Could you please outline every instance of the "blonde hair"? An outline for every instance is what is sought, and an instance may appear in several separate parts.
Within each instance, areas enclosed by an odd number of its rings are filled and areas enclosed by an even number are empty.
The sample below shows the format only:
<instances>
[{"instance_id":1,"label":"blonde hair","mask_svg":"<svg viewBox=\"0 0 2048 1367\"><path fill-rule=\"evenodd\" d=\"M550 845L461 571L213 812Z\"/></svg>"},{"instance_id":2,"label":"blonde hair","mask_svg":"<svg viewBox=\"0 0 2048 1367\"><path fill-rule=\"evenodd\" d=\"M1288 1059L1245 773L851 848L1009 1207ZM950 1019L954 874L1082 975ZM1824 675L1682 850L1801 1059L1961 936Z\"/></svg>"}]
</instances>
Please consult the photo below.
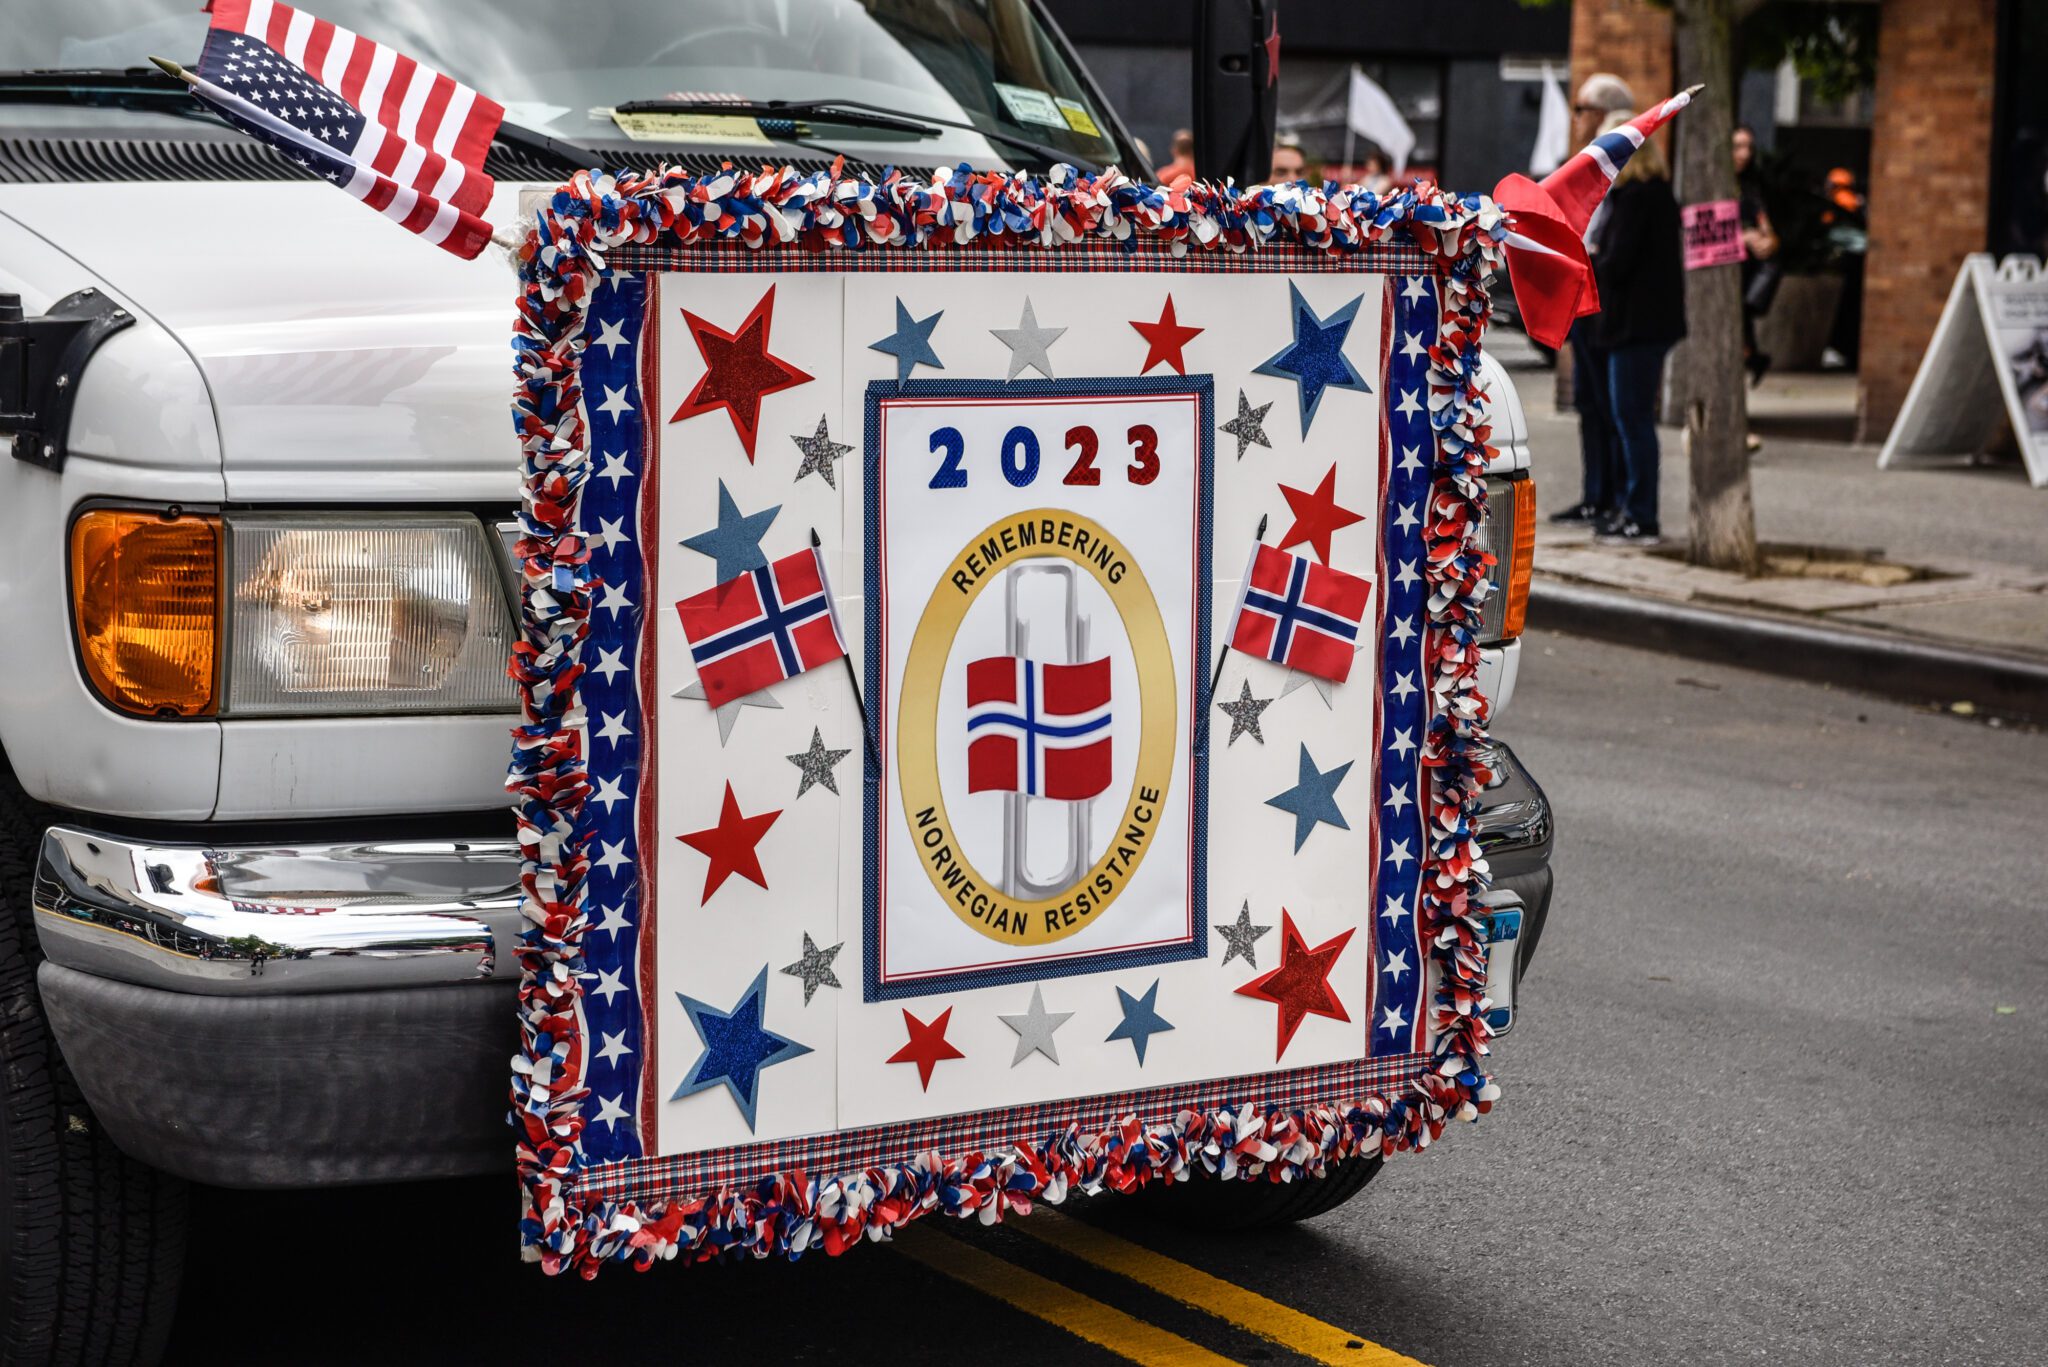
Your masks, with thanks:
<instances>
[{"instance_id":1,"label":"blonde hair","mask_svg":"<svg viewBox=\"0 0 2048 1367\"><path fill-rule=\"evenodd\" d=\"M1670 174L1668 164L1657 142L1652 138L1644 141L1617 173L1615 186L1650 180L1669 180ZM1598 134L1611 132L1629 123L1635 116L1631 110L1617 110L1607 115L1600 126Z\"/></svg>"}]
</instances>

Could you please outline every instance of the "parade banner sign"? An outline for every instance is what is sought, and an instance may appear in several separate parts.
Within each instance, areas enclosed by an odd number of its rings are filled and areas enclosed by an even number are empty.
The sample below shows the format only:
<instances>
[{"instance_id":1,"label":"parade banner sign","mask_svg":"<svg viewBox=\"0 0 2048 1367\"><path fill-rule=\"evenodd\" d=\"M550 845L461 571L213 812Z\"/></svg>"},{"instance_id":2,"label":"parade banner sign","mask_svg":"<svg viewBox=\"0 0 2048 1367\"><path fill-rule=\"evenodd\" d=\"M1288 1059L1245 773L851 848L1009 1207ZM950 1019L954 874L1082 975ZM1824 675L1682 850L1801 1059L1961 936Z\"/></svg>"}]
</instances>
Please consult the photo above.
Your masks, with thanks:
<instances>
[{"instance_id":1,"label":"parade banner sign","mask_svg":"<svg viewBox=\"0 0 2048 1367\"><path fill-rule=\"evenodd\" d=\"M1475 631L1487 560L1474 546L1488 452L1477 353L1501 231L1489 202L1431 192L1168 191L1063 171L1055 181L964 174L880 185L787 172L576 181L538 206L524 251L516 416L527 455L521 688L528 708L512 773L529 867L522 1052L514 1081L530 1255L589 1273L604 1261L839 1249L934 1209L993 1218L1069 1191L1186 1179L1316 1180L1330 1163L1415 1147L1488 1106L1483 865L1468 817L1484 777Z\"/></svg>"}]
</instances>

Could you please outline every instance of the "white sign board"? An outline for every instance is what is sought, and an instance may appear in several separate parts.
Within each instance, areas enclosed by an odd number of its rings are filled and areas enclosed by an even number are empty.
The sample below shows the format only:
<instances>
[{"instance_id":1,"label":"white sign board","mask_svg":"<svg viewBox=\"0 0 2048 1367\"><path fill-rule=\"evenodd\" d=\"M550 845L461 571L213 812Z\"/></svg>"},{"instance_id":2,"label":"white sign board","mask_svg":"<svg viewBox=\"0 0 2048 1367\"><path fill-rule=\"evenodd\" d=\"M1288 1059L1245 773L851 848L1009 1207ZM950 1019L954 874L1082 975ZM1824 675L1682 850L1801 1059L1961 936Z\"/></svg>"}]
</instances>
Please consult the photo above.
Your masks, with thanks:
<instances>
[{"instance_id":1,"label":"white sign board","mask_svg":"<svg viewBox=\"0 0 2048 1367\"><path fill-rule=\"evenodd\" d=\"M1988 254L1972 254L1964 262L1901 411L1878 457L1881 469L1982 453L2000 435L2002 414L2021 449L2032 486L2048 488L2048 274L2033 257L2014 256L1996 264Z\"/></svg>"}]
</instances>

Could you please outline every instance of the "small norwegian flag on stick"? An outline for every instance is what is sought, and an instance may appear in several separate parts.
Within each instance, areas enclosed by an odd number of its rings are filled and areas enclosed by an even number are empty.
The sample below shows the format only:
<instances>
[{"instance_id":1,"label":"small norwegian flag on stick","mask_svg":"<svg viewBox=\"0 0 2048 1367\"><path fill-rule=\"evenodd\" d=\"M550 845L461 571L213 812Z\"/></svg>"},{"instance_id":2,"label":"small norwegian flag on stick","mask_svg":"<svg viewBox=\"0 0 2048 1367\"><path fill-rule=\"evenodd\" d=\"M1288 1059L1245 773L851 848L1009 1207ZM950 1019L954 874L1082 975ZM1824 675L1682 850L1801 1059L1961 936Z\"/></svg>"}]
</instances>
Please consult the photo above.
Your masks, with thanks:
<instances>
[{"instance_id":1,"label":"small norwegian flag on stick","mask_svg":"<svg viewBox=\"0 0 2048 1367\"><path fill-rule=\"evenodd\" d=\"M807 549L730 579L679 602L677 608L707 702L713 708L845 655L845 648L832 607L818 550Z\"/></svg>"},{"instance_id":2,"label":"small norwegian flag on stick","mask_svg":"<svg viewBox=\"0 0 2048 1367\"><path fill-rule=\"evenodd\" d=\"M1230 644L1239 651L1337 682L1348 679L1371 589L1368 580L1261 544L1255 547L1247 572Z\"/></svg>"},{"instance_id":3,"label":"small norwegian flag on stick","mask_svg":"<svg viewBox=\"0 0 2048 1367\"><path fill-rule=\"evenodd\" d=\"M482 162L503 117L503 107L439 71L324 20L269 0L212 0L210 32L195 72L155 57L156 65L189 83L195 96L240 130L272 146L297 165L341 188L415 234L463 258L474 258L495 235L481 215L495 187Z\"/></svg>"}]
</instances>

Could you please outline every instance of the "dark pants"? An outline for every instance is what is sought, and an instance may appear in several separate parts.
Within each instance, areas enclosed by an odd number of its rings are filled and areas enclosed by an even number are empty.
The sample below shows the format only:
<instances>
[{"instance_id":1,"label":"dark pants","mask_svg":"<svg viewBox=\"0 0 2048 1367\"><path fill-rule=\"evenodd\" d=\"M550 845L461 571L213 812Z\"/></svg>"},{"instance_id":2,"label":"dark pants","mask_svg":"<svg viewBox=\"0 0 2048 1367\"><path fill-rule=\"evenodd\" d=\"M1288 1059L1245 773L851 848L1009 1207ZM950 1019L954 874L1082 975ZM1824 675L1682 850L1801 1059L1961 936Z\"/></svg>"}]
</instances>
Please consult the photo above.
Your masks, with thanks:
<instances>
[{"instance_id":1,"label":"dark pants","mask_svg":"<svg viewBox=\"0 0 2048 1367\"><path fill-rule=\"evenodd\" d=\"M1659 532L1659 478L1660 454L1655 422L1657 396L1669 342L1624 345L1602 353L1605 360L1604 386L1611 428L1619 453L1615 508L1649 532Z\"/></svg>"},{"instance_id":2,"label":"dark pants","mask_svg":"<svg viewBox=\"0 0 2048 1367\"><path fill-rule=\"evenodd\" d=\"M1571 331L1573 403L1579 417L1582 464L1582 504L1604 514L1618 509L1621 486L1621 452L1608 395L1608 353L1586 341L1584 320Z\"/></svg>"}]
</instances>

